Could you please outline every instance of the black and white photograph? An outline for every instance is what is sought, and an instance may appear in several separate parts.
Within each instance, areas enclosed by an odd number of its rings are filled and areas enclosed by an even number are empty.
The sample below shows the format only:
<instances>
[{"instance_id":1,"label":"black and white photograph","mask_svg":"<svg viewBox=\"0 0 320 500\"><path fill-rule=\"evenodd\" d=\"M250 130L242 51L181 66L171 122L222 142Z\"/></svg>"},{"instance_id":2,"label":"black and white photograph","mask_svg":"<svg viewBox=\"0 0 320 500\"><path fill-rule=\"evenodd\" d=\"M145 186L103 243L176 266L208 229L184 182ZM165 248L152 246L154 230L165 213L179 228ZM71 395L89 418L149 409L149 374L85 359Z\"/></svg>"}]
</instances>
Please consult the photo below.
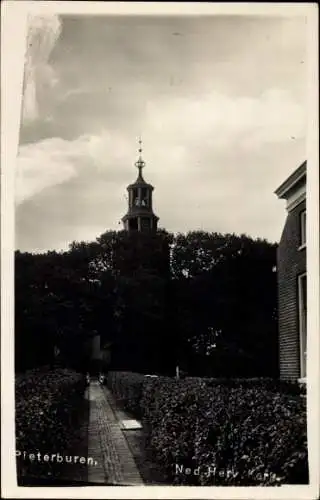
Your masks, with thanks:
<instances>
[{"instance_id":1,"label":"black and white photograph","mask_svg":"<svg viewBox=\"0 0 320 500\"><path fill-rule=\"evenodd\" d=\"M12 452L18 487L59 486L281 487L310 485L310 422L307 414L309 365L309 315L309 241L307 180L314 166L308 152L308 92L310 87L308 67L308 10L294 14L284 4L282 15L258 13L257 4L253 13L178 13L126 12L90 13L31 9L26 18L18 148L14 170L14 345L14 402L15 448Z\"/></svg>"}]
</instances>

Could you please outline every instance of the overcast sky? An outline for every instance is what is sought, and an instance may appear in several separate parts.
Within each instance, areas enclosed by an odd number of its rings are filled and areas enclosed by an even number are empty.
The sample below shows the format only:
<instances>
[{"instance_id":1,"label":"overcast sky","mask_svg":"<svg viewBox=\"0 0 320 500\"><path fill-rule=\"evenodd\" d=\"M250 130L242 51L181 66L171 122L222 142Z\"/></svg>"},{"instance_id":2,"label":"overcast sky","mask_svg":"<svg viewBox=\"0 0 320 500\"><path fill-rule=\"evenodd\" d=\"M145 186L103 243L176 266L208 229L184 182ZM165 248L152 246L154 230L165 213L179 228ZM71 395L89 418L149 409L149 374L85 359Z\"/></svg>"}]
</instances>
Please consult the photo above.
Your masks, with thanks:
<instances>
[{"instance_id":1,"label":"overcast sky","mask_svg":"<svg viewBox=\"0 0 320 500\"><path fill-rule=\"evenodd\" d=\"M243 233L279 241L286 214L284 202L277 199L273 191L305 159L306 87L305 18L277 18L234 16L190 17L120 17L56 16L33 20L28 40L23 116L16 180L16 248L29 251L66 248L72 240L93 240L107 229L120 229L119 221L126 211L126 186L136 179L137 172L134 166L137 157L138 139L142 133L145 179L155 186L154 205L160 226L175 232L201 229L211 231Z\"/></svg>"}]
</instances>

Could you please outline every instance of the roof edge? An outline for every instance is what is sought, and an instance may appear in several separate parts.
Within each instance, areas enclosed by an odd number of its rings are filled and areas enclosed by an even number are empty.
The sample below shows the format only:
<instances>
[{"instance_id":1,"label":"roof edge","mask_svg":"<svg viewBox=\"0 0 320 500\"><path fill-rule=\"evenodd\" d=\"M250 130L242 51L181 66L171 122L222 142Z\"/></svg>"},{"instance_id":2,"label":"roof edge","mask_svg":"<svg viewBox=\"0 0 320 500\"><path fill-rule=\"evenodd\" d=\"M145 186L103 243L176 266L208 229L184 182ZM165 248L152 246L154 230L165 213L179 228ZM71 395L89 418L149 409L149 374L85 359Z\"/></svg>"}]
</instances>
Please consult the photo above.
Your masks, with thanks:
<instances>
[{"instance_id":1,"label":"roof edge","mask_svg":"<svg viewBox=\"0 0 320 500\"><path fill-rule=\"evenodd\" d=\"M298 182L306 176L307 165L307 161L304 161L282 184L276 189L274 193L281 199L285 198L289 191L293 189Z\"/></svg>"}]
</instances>

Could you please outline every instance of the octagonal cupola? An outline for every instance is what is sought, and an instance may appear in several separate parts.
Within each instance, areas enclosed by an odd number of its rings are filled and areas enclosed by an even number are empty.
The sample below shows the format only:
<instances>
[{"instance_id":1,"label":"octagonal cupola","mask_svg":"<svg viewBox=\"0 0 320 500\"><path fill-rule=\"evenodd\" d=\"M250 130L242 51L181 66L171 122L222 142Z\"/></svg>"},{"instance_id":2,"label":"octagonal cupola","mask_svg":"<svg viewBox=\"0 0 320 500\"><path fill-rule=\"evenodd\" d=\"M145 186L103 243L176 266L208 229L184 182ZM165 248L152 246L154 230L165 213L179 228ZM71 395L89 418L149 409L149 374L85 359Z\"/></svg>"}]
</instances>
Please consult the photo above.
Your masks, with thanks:
<instances>
[{"instance_id":1,"label":"octagonal cupola","mask_svg":"<svg viewBox=\"0 0 320 500\"><path fill-rule=\"evenodd\" d=\"M135 182L131 184L127 187L128 195L128 210L126 214L122 219L124 225L124 229L128 231L156 231L159 218L153 213L152 199L154 188L153 186L145 181L143 176L142 171L145 166L145 163L142 158L142 143L140 138L139 143L139 150L138 148L139 155L138 159L135 163L136 168L138 169L138 176Z\"/></svg>"}]
</instances>

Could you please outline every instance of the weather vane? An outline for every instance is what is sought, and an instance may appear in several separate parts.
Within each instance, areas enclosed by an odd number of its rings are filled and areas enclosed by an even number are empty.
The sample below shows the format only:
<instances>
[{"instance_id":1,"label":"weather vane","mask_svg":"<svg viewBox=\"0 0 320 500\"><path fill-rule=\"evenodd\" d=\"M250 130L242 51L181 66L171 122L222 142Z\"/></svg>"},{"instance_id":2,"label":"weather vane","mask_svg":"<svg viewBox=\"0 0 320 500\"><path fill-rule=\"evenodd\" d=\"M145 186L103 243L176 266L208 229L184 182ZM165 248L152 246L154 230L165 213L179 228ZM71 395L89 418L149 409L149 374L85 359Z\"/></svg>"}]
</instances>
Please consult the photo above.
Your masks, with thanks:
<instances>
[{"instance_id":1,"label":"weather vane","mask_svg":"<svg viewBox=\"0 0 320 500\"><path fill-rule=\"evenodd\" d=\"M141 175L141 171L143 167L144 169L145 163L142 159L142 144L141 135L139 138L139 149L138 147L139 156L138 160L135 164L139 171L140 176Z\"/></svg>"}]
</instances>

